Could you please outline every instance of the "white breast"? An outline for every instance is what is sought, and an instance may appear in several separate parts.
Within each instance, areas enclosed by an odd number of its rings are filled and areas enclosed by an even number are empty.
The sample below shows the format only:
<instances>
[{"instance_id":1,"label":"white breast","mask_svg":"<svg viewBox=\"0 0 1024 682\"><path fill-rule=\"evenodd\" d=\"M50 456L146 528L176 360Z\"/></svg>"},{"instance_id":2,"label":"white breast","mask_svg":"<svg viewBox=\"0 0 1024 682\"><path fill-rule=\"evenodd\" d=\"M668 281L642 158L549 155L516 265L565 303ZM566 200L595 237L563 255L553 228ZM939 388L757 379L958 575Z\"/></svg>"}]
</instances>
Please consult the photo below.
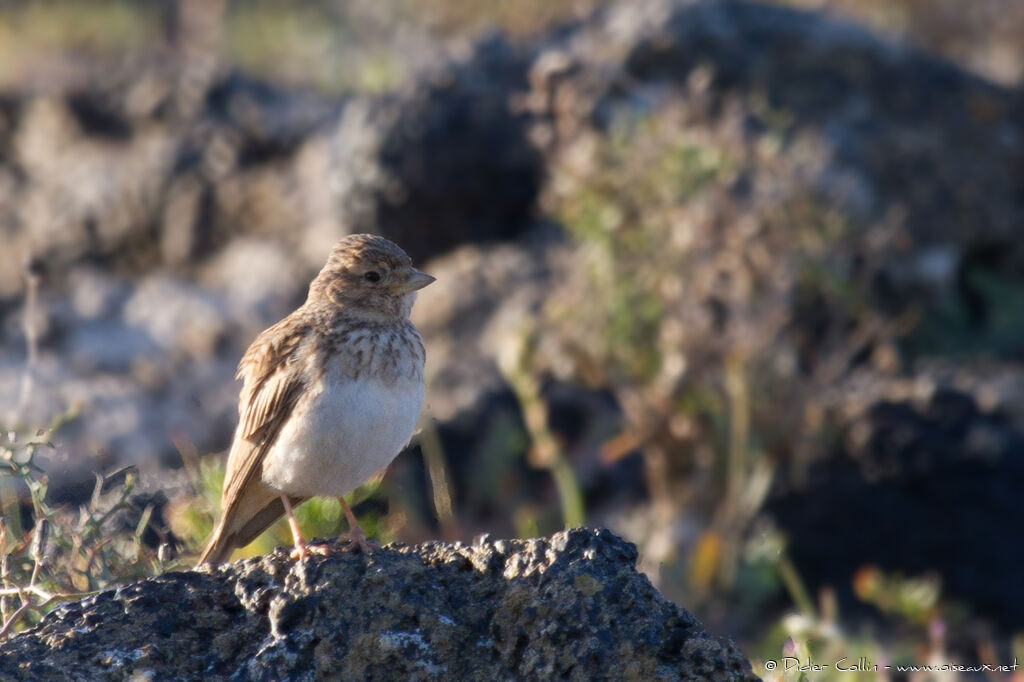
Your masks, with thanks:
<instances>
[{"instance_id":1,"label":"white breast","mask_svg":"<svg viewBox=\"0 0 1024 682\"><path fill-rule=\"evenodd\" d=\"M374 474L386 467L408 442L413 434L424 399L423 381L400 380L390 385L367 379L345 379L335 376L331 378L325 377L310 393L309 402L299 404L282 429L275 444L264 461L262 480L270 487L281 492L301 497L346 495Z\"/></svg>"}]
</instances>

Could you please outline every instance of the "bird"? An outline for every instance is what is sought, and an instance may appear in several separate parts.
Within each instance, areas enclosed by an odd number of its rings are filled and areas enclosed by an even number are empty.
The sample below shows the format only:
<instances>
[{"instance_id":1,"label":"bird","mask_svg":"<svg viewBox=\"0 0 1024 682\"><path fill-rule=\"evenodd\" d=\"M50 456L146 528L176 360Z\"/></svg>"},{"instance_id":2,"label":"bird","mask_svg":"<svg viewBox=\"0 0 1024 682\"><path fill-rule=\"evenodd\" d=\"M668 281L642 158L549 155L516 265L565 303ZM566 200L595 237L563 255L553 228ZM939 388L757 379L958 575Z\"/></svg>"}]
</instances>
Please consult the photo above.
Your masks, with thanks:
<instances>
[{"instance_id":1,"label":"bird","mask_svg":"<svg viewBox=\"0 0 1024 682\"><path fill-rule=\"evenodd\" d=\"M413 267L411 259L397 244L377 235L352 234L337 241L326 263L310 285L304 304L256 337L240 361L236 378L244 380L239 399L239 420L229 452L221 500L222 514L197 565L225 562L234 549L248 544L284 514L288 519L295 547L290 556L300 561L311 553L325 554L331 551L327 546L307 544L301 533L293 509L316 495L338 497L349 525L349 540L363 552L371 549L344 496L390 463L412 438L425 397L424 367L425 353L421 336L409 318L418 291L436 279Z\"/></svg>"}]
</instances>

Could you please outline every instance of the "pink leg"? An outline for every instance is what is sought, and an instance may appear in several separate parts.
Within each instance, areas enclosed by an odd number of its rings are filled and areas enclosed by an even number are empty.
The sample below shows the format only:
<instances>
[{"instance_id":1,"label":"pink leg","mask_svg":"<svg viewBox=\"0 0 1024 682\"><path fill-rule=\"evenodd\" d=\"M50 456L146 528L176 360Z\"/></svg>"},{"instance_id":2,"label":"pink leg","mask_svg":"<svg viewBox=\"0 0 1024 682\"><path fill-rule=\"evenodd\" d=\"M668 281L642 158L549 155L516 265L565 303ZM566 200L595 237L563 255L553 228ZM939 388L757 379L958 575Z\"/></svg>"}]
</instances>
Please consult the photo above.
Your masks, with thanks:
<instances>
[{"instance_id":1,"label":"pink leg","mask_svg":"<svg viewBox=\"0 0 1024 682\"><path fill-rule=\"evenodd\" d=\"M294 548L291 553L291 558L295 560L303 560L311 553L322 555L326 555L330 553L330 549L321 545L308 546L302 535L300 530L292 508L287 496L282 495L281 499L283 503L290 528L293 536Z\"/></svg>"},{"instance_id":2,"label":"pink leg","mask_svg":"<svg viewBox=\"0 0 1024 682\"><path fill-rule=\"evenodd\" d=\"M282 495L281 498L286 514L287 519L293 536L294 548L291 554L292 558L298 560L305 559L308 554L305 541L300 530L292 508L287 496Z\"/></svg>"},{"instance_id":3,"label":"pink leg","mask_svg":"<svg viewBox=\"0 0 1024 682\"><path fill-rule=\"evenodd\" d=\"M355 516L346 502L343 497L338 498L350 527L349 538L359 549L365 553L369 553L372 546L368 542L364 533Z\"/></svg>"}]
</instances>

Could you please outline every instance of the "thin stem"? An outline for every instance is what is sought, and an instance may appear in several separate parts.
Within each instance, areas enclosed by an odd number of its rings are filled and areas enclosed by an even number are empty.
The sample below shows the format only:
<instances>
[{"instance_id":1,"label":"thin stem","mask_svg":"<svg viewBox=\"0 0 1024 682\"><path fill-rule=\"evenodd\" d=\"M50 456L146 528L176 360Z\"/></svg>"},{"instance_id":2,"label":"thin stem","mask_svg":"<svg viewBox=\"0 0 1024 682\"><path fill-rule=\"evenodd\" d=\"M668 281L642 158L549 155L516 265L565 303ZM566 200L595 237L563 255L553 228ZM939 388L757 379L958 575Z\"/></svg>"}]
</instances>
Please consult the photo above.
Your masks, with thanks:
<instances>
[{"instance_id":1,"label":"thin stem","mask_svg":"<svg viewBox=\"0 0 1024 682\"><path fill-rule=\"evenodd\" d=\"M24 611L28 609L31 603L25 600L11 616L10 619L6 620L0 630L0 638L3 638L13 626Z\"/></svg>"},{"instance_id":2,"label":"thin stem","mask_svg":"<svg viewBox=\"0 0 1024 682\"><path fill-rule=\"evenodd\" d=\"M583 526L585 522L585 510L582 492L574 470L568 460L564 457L558 457L551 467L552 474L559 492L563 517L566 529Z\"/></svg>"},{"instance_id":3,"label":"thin stem","mask_svg":"<svg viewBox=\"0 0 1024 682\"><path fill-rule=\"evenodd\" d=\"M807 591L795 567L784 553L779 559L777 565L781 579L794 602L806 617L817 620L817 613L813 601Z\"/></svg>"},{"instance_id":4,"label":"thin stem","mask_svg":"<svg viewBox=\"0 0 1024 682\"><path fill-rule=\"evenodd\" d=\"M551 473L559 495L565 529L582 526L585 522L585 511L582 492L577 477L558 439L548 423L548 408L541 391L540 383L527 366L536 338L534 331L525 330L520 338L510 341L510 346L499 356L501 368L518 399L526 428L532 441L533 449L531 454L534 465L548 469Z\"/></svg>"},{"instance_id":5,"label":"thin stem","mask_svg":"<svg viewBox=\"0 0 1024 682\"><path fill-rule=\"evenodd\" d=\"M40 277L30 265L27 275L26 297L22 323L25 336L27 355L27 360L19 391L19 396L15 414L15 421L19 421L24 414L33 392L36 369L38 362L38 331L36 322L38 302L38 293Z\"/></svg>"},{"instance_id":6,"label":"thin stem","mask_svg":"<svg viewBox=\"0 0 1024 682\"><path fill-rule=\"evenodd\" d=\"M80 599L96 595L103 590L93 590L78 592L67 592L53 593L35 584L34 586L22 587L0 588L0 595L13 596L18 596L24 599L29 595L34 595L42 600L37 606L43 606L54 601L63 601L75 599Z\"/></svg>"},{"instance_id":7,"label":"thin stem","mask_svg":"<svg viewBox=\"0 0 1024 682\"><path fill-rule=\"evenodd\" d=\"M433 504L443 534L447 535L451 533L453 526L453 505L451 487L448 480L443 448L434 421L425 417L420 434L420 444L430 480Z\"/></svg>"}]
</instances>

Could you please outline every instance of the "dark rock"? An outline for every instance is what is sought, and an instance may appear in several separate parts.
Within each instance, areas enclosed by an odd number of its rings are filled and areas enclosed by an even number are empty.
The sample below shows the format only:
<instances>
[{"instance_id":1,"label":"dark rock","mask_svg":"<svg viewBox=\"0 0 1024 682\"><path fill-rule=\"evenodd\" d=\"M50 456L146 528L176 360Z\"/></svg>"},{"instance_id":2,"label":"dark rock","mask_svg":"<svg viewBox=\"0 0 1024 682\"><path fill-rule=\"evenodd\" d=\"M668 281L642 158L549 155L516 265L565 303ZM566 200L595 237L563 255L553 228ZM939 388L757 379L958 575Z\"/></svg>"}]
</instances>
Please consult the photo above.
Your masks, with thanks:
<instances>
[{"instance_id":1,"label":"dark rock","mask_svg":"<svg viewBox=\"0 0 1024 682\"><path fill-rule=\"evenodd\" d=\"M711 637L689 613L666 601L634 567L637 549L605 530L578 529L543 539L454 544L392 545L368 555L345 552L294 563L283 549L259 559L244 560L212 570L170 573L59 607L38 626L0 645L0 676L32 679L108 680L141 676L145 679L468 679L755 680L748 662L733 643Z\"/></svg>"},{"instance_id":2,"label":"dark rock","mask_svg":"<svg viewBox=\"0 0 1024 682\"><path fill-rule=\"evenodd\" d=\"M983 614L1011 632L1024 627L1024 596L1018 568L1024 560L1020 526L1021 511L1020 492L1024 485L1024 434L999 413L982 413L969 393L942 387L925 401L878 401L848 428L858 430L856 441L809 467L806 484L778 494L768 508L790 540L789 550L800 573L812 589L829 584L848 594L855 571L867 565L913 577L934 571L942 578L943 597L966 600L977 614Z\"/></svg>"},{"instance_id":3,"label":"dark rock","mask_svg":"<svg viewBox=\"0 0 1024 682\"><path fill-rule=\"evenodd\" d=\"M528 139L530 117L514 108L514 97L527 91L526 74L531 54L496 36L477 45L467 59L454 61L430 72L408 91L362 103L363 109L355 105L338 127L335 181L340 187L341 222L353 231L375 230L397 242L417 261L440 255L459 245L511 239L530 225L544 176L544 160Z\"/></svg>"}]
</instances>

